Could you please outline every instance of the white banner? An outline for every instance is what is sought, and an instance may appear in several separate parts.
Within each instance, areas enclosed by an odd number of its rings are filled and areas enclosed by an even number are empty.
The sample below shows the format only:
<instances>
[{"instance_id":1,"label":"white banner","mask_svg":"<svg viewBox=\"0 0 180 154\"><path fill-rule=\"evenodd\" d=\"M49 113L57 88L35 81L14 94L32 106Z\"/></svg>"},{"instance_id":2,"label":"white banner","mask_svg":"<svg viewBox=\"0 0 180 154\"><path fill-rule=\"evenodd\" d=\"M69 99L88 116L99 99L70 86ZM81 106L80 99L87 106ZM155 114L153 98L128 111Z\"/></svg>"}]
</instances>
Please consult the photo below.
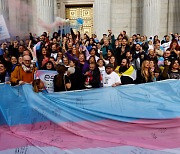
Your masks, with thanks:
<instances>
[{"instance_id":1,"label":"white banner","mask_svg":"<svg viewBox=\"0 0 180 154\"><path fill-rule=\"evenodd\" d=\"M43 81L47 91L50 93L54 92L54 88L53 81L55 75L58 74L56 71L40 70L37 70L35 74L35 79L41 79Z\"/></svg>"},{"instance_id":2,"label":"white banner","mask_svg":"<svg viewBox=\"0 0 180 154\"><path fill-rule=\"evenodd\" d=\"M4 19L2 15L0 15L0 40L4 40L10 38L10 37L6 24Z\"/></svg>"}]
</instances>

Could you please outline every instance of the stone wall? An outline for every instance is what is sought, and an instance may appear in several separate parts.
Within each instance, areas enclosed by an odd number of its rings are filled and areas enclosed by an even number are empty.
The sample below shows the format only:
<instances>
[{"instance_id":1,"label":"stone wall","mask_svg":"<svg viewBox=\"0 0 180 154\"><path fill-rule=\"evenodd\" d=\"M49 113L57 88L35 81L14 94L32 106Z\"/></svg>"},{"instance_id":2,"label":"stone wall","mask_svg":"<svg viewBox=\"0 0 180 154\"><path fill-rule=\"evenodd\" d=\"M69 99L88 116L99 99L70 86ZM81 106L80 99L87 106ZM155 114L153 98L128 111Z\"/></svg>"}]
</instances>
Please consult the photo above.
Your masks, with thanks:
<instances>
[{"instance_id":1,"label":"stone wall","mask_svg":"<svg viewBox=\"0 0 180 154\"><path fill-rule=\"evenodd\" d=\"M93 4L94 9L96 5L102 1L100 0L54 0L54 6L49 7L48 5L39 6L39 9L35 7L37 7L37 1L52 2L51 0L1 0L0 7L0 13L4 15L6 21L11 34L16 35L33 31L38 33L37 24L37 19L36 15L43 17L43 19L47 18L48 23L53 22L54 18L58 16L65 18L65 5ZM143 13L144 3L142 2L146 2L149 0L108 0L111 2L110 11L110 23L106 29L110 27L115 35L117 36L121 31L126 30L128 35L132 35L138 33L143 34L143 25L145 25L143 19ZM159 31L158 35L162 38L166 34L171 32L176 33L176 32L180 33L180 0L160 0L160 7L159 5L160 12L160 20L158 30ZM97 20L94 20L94 32L98 33L97 29L103 30L104 23L100 24ZM105 12L101 11L94 11L94 19L98 19L98 16L103 16ZM42 11L42 7L52 13L51 17L48 12ZM16 1L16 6L11 2ZM22 10L16 8L16 7L24 8ZM108 33L106 31L100 33ZM24 4L30 5L28 7ZM104 21L105 17L101 20ZM22 7L26 6L27 8ZM153 17L152 20L153 23ZM39 14L38 11L39 10Z\"/></svg>"},{"instance_id":2,"label":"stone wall","mask_svg":"<svg viewBox=\"0 0 180 154\"><path fill-rule=\"evenodd\" d=\"M178 0L161 0L161 6L160 10L161 8L160 21L160 32L159 34L161 37L172 32L173 33L180 33L180 1Z\"/></svg>"},{"instance_id":3,"label":"stone wall","mask_svg":"<svg viewBox=\"0 0 180 154\"><path fill-rule=\"evenodd\" d=\"M142 35L142 4L143 6L142 2L141 4L142 0L112 0L111 11L111 26L113 33L117 36L121 31L126 30L127 32L127 34L132 35L136 33L141 33Z\"/></svg>"},{"instance_id":4,"label":"stone wall","mask_svg":"<svg viewBox=\"0 0 180 154\"><path fill-rule=\"evenodd\" d=\"M168 31L171 32L175 33L179 32L180 34L180 1L178 0L169 0L169 6L167 10L167 12L168 16L167 14L168 20L167 24L168 26Z\"/></svg>"},{"instance_id":5,"label":"stone wall","mask_svg":"<svg viewBox=\"0 0 180 154\"><path fill-rule=\"evenodd\" d=\"M135 33L139 33L143 35L147 35L143 33L143 0L112 0L111 11L111 27L113 31L113 33L117 36L122 30L126 30L129 35L133 35ZM160 0L160 7L159 5L160 13L160 21L158 25L156 26L160 26L158 28L159 33L157 33L161 39L165 34L167 34L171 32L176 33L180 33L180 1L178 0ZM152 23L153 21L153 16L151 21ZM156 34L151 34L154 35Z\"/></svg>"}]
</instances>

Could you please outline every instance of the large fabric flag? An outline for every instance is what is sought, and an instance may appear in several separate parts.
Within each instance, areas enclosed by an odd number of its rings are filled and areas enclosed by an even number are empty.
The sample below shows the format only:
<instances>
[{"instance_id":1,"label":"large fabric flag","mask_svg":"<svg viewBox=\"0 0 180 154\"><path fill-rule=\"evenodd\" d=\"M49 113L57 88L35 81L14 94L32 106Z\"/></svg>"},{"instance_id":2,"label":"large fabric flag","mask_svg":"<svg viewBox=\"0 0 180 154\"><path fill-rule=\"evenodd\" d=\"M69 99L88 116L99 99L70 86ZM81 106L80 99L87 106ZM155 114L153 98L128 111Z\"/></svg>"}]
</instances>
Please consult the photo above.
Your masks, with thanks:
<instances>
[{"instance_id":1,"label":"large fabric flag","mask_svg":"<svg viewBox=\"0 0 180 154\"><path fill-rule=\"evenodd\" d=\"M168 80L166 81L156 82L144 84L104 88L73 92L56 93L46 94L33 92L31 85L26 85L14 87L4 84L0 86L1 99L0 100L0 154L57 154L107 154L111 153L116 154L138 154L142 153L153 154L180 154L180 80Z\"/></svg>"}]
</instances>

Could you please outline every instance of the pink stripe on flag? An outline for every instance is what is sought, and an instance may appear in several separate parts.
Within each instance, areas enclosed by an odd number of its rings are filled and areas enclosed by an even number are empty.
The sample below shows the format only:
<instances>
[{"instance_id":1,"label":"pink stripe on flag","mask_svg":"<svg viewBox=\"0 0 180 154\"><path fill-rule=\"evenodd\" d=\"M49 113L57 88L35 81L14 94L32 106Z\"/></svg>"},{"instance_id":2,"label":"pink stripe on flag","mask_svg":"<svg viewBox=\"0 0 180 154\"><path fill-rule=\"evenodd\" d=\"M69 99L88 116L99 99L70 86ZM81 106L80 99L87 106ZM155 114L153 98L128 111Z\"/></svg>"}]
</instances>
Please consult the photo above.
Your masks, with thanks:
<instances>
[{"instance_id":1,"label":"pink stripe on flag","mask_svg":"<svg viewBox=\"0 0 180 154\"><path fill-rule=\"evenodd\" d=\"M22 147L29 146L33 146L35 145L45 147L43 146L47 146L47 144L45 144L42 142L37 141L30 138L28 138L24 136L19 135L13 132L8 128L10 127L3 126L1 127L0 128L0 152L1 150L12 149ZM16 127L18 127L17 125ZM21 125L20 127L22 127Z\"/></svg>"},{"instance_id":2,"label":"pink stripe on flag","mask_svg":"<svg viewBox=\"0 0 180 154\"><path fill-rule=\"evenodd\" d=\"M38 42L33 48L33 57L37 57L36 50L37 47L40 48L41 42Z\"/></svg>"},{"instance_id":3,"label":"pink stripe on flag","mask_svg":"<svg viewBox=\"0 0 180 154\"><path fill-rule=\"evenodd\" d=\"M126 145L141 147L149 149L161 150L166 149L176 148L180 148L180 118L169 120L139 120L132 123L128 123L109 120L99 121L95 122L91 122L87 121L74 123L70 121L65 123L55 124L51 122L43 122L30 125L22 125L11 127L11 132L1 127L1 131L6 130L4 131L11 134L12 136L17 137L17 142L21 137L22 141L18 145L14 139L11 143L11 147L17 148L21 143L24 147L23 143L26 138L31 141L36 141L47 145L54 146L58 147L62 149L72 149L79 148L83 149L90 148L102 147L102 148L119 146ZM0 142L0 150L6 149L9 145L9 143ZM9 136L5 134L5 139L11 136Z\"/></svg>"},{"instance_id":4,"label":"pink stripe on flag","mask_svg":"<svg viewBox=\"0 0 180 154\"><path fill-rule=\"evenodd\" d=\"M21 125L12 127L8 128L4 129L3 127L0 127L0 134L3 133L2 139L1 137L0 140L0 151L3 150L27 146L29 145L32 146L41 146L39 147L53 146L58 147L62 149L69 149L80 148L85 149L90 147L94 148L99 147L115 147L120 145L121 147L121 144L113 143L104 141L100 141L87 138L76 135L69 131L64 129L61 125L56 125L53 123L49 122L45 122L43 123L38 123L31 125ZM67 122L66 126L70 125Z\"/></svg>"}]
</instances>

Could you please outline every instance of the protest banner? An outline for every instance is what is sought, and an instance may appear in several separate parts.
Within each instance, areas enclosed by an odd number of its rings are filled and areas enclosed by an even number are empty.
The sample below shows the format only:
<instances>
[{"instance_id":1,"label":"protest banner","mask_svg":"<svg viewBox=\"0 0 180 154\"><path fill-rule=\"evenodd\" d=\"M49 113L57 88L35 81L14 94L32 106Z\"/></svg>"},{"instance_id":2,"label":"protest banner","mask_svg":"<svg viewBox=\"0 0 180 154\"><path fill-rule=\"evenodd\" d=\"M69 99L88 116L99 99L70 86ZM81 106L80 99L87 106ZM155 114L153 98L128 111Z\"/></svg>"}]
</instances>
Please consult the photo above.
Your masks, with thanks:
<instances>
[{"instance_id":1,"label":"protest banner","mask_svg":"<svg viewBox=\"0 0 180 154\"><path fill-rule=\"evenodd\" d=\"M49 93L50 93L54 92L54 88L53 83L54 76L58 73L55 71L41 70L37 70L35 74L35 79L41 79L43 81L46 88Z\"/></svg>"}]
</instances>

